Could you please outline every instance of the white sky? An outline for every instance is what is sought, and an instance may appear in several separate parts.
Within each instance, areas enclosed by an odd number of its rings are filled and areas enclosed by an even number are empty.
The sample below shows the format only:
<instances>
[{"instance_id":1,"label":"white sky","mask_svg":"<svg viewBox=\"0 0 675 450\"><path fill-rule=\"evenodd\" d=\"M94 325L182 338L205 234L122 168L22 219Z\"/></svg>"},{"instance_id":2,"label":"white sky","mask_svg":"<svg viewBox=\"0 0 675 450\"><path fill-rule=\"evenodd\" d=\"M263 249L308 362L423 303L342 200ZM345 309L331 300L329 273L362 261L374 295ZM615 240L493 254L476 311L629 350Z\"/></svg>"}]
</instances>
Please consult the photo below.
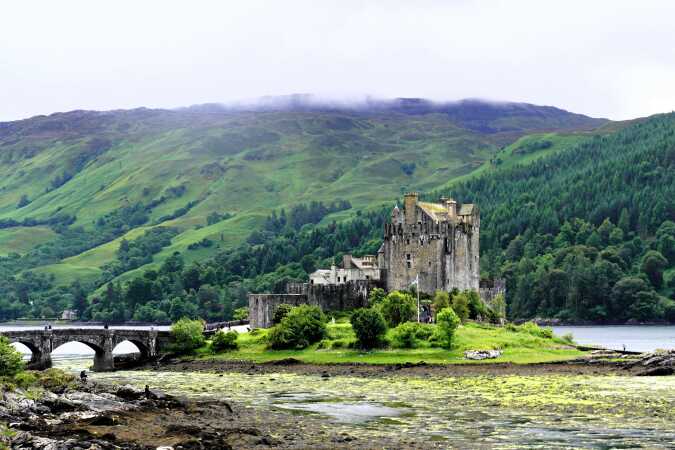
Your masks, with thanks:
<instances>
[{"instance_id":1,"label":"white sky","mask_svg":"<svg viewBox=\"0 0 675 450\"><path fill-rule=\"evenodd\" d=\"M642 0L622 1L457 1L383 0L376 2L341 0L212 1L37 0L5 1L0 8L0 121L75 109L108 109L140 107L174 107L209 102L225 102L268 95L311 93L330 98L390 97L423 97L442 101L472 97L550 105L593 116L623 119L675 110L675 2Z\"/></svg>"}]
</instances>

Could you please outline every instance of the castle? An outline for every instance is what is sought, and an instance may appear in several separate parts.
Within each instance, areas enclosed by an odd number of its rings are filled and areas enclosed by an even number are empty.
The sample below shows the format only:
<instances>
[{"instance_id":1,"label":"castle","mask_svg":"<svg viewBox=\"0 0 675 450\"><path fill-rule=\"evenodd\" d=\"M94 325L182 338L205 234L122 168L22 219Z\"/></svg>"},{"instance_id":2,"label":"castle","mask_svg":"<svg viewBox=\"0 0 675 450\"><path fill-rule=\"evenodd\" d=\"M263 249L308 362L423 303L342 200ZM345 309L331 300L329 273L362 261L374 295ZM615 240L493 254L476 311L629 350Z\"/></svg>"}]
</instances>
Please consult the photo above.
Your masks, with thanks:
<instances>
[{"instance_id":1,"label":"castle","mask_svg":"<svg viewBox=\"0 0 675 450\"><path fill-rule=\"evenodd\" d=\"M324 310L336 310L367 306L368 292L375 287L381 287L388 291L406 289L416 284L419 291L431 294L438 290L476 290L486 302L490 303L498 294L504 292L504 281L484 283L480 281L479 248L480 216L478 206L471 204L458 205L454 199L441 198L439 203L420 201L418 193L409 193L404 196L403 212L397 205L393 209L390 222L384 225L383 243L376 255L367 255L361 258L344 255L341 267L333 266L329 269L320 269L310 274L309 283L293 283L288 285L286 294L249 294L249 317L252 327L270 327L273 314L279 304L286 303L291 305L310 304L319 306Z\"/></svg>"}]
</instances>

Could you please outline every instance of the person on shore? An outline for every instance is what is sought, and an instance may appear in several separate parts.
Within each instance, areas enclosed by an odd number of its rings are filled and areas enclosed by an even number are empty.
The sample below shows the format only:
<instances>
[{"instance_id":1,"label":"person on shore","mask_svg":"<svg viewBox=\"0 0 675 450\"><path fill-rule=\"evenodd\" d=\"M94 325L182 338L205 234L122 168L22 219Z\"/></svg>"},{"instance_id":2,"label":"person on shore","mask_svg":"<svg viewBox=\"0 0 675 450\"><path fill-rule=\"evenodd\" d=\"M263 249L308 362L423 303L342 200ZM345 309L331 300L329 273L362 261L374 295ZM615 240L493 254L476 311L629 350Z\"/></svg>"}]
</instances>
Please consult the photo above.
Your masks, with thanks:
<instances>
[{"instance_id":1,"label":"person on shore","mask_svg":"<svg viewBox=\"0 0 675 450\"><path fill-rule=\"evenodd\" d=\"M87 381L87 375L85 370L82 370L80 373L80 378L81 382L86 383Z\"/></svg>"}]
</instances>

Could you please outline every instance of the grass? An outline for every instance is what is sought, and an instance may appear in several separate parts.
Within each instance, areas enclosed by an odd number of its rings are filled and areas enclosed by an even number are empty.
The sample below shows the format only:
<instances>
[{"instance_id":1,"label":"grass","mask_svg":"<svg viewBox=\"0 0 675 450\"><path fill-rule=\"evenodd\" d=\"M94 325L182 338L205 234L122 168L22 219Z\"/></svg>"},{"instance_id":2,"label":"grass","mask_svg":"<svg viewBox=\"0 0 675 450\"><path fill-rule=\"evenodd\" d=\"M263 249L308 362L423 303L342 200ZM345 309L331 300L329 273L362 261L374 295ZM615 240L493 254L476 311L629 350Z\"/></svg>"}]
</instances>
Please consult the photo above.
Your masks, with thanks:
<instances>
[{"instance_id":1,"label":"grass","mask_svg":"<svg viewBox=\"0 0 675 450\"><path fill-rule=\"evenodd\" d=\"M267 350L265 339L267 331L262 329L240 335L238 340L240 348L236 351L213 355L207 348L200 349L197 357L220 359L245 360L261 363L288 358L294 358L307 363L318 364L351 363L386 364L418 363L423 362L434 364L481 363L506 363L527 364L560 361L577 358L585 354L560 337L547 338L533 335L522 329L510 330L504 327L468 323L457 330L453 346L450 350L427 345L414 349L378 349L366 352L346 347L356 339L349 323L328 324L328 338L303 350ZM464 351L496 349L502 350L502 355L496 359L477 361L464 359ZM335 342L341 342L336 347Z\"/></svg>"},{"instance_id":2,"label":"grass","mask_svg":"<svg viewBox=\"0 0 675 450\"><path fill-rule=\"evenodd\" d=\"M17 227L5 229L0 229L0 256L15 253L22 254L27 252L36 246L49 241L56 237L56 233L46 226L39 226L37 227Z\"/></svg>"}]
</instances>

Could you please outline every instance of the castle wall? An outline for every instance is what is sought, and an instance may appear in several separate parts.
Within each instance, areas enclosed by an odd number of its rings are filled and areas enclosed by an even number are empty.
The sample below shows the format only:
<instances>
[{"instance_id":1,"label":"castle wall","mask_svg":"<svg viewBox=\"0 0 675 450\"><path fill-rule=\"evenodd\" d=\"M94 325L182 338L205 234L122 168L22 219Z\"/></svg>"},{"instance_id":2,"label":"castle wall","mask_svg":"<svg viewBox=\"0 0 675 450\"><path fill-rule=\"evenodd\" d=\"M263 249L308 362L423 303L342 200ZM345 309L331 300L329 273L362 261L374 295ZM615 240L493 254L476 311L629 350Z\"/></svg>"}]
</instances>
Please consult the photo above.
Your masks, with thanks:
<instances>
[{"instance_id":1,"label":"castle wall","mask_svg":"<svg viewBox=\"0 0 675 450\"><path fill-rule=\"evenodd\" d=\"M249 294L249 319L251 328L267 328L272 326L272 319L277 308L283 303L295 306L306 304L318 306L324 311L345 310L368 306L368 293L375 287L380 287L378 282L361 280L338 285L313 285L306 283L288 283L286 294Z\"/></svg>"}]
</instances>

